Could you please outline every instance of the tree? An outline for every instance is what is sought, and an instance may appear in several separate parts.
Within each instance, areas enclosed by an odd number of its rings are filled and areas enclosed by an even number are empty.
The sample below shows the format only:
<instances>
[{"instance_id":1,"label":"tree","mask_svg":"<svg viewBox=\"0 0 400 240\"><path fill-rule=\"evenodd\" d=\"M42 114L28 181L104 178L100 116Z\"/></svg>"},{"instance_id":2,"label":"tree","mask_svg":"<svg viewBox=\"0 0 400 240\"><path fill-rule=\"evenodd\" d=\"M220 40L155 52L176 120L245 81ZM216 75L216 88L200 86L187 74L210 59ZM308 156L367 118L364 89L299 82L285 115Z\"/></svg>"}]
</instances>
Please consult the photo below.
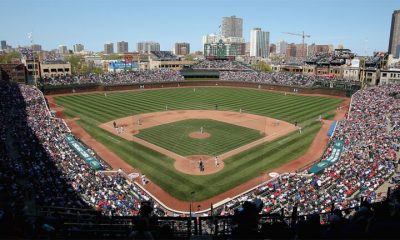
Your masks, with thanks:
<instances>
[{"instance_id":1,"label":"tree","mask_svg":"<svg viewBox=\"0 0 400 240\"><path fill-rule=\"evenodd\" d=\"M83 56L79 55L71 55L65 58L65 59L70 62L71 66L71 70L73 74L77 74L81 72L82 72L82 68L84 64L84 61Z\"/></svg>"},{"instance_id":2,"label":"tree","mask_svg":"<svg viewBox=\"0 0 400 240\"><path fill-rule=\"evenodd\" d=\"M71 70L73 74L79 74L96 73L98 74L103 73L103 69L100 67L94 67L85 63L84 58L83 56L79 55L72 55L65 58L65 59L70 62L71 66Z\"/></svg>"},{"instance_id":3,"label":"tree","mask_svg":"<svg viewBox=\"0 0 400 240\"><path fill-rule=\"evenodd\" d=\"M15 58L19 59L21 58L21 54L20 53L15 51L16 52L12 52L2 55L0 55L0 63L6 64L7 63L12 63L12 59Z\"/></svg>"},{"instance_id":4,"label":"tree","mask_svg":"<svg viewBox=\"0 0 400 240\"><path fill-rule=\"evenodd\" d=\"M259 63L253 64L253 68L262 72L271 72L272 70L271 66L268 64L262 61L257 62Z\"/></svg>"},{"instance_id":5,"label":"tree","mask_svg":"<svg viewBox=\"0 0 400 240\"><path fill-rule=\"evenodd\" d=\"M363 57L364 58L360 58L360 67L365 67L365 60L367 60Z\"/></svg>"},{"instance_id":6,"label":"tree","mask_svg":"<svg viewBox=\"0 0 400 240\"><path fill-rule=\"evenodd\" d=\"M94 73L99 74L103 73L103 68L99 67L96 67L92 68L91 72Z\"/></svg>"},{"instance_id":7,"label":"tree","mask_svg":"<svg viewBox=\"0 0 400 240\"><path fill-rule=\"evenodd\" d=\"M123 55L115 54L110 54L108 55L103 55L103 59L106 60L119 60L123 59L124 56Z\"/></svg>"},{"instance_id":8,"label":"tree","mask_svg":"<svg viewBox=\"0 0 400 240\"><path fill-rule=\"evenodd\" d=\"M193 61L194 60L194 56L190 54L188 54L184 56L184 59L189 61Z\"/></svg>"}]
</instances>

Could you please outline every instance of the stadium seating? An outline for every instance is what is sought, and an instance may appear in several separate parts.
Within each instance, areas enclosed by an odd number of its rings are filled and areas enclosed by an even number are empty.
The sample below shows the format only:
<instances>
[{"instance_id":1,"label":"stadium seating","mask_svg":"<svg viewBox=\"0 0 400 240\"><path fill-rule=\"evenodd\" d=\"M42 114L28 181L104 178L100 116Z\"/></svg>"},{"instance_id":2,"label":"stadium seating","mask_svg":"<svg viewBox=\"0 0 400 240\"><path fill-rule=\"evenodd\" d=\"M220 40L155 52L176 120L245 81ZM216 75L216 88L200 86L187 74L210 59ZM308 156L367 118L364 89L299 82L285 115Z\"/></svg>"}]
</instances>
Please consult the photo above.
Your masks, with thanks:
<instances>
[{"instance_id":1,"label":"stadium seating","mask_svg":"<svg viewBox=\"0 0 400 240\"><path fill-rule=\"evenodd\" d=\"M45 86L48 85L54 86L67 85L75 85L98 84L110 85L131 84L135 84L157 82L167 82L182 81L183 79L179 72L168 69L155 69L157 70L152 70L132 72L126 72L116 73L112 72L100 74L93 74L77 75L69 76L71 75L50 77L45 77L41 79L41 84Z\"/></svg>"},{"instance_id":2,"label":"stadium seating","mask_svg":"<svg viewBox=\"0 0 400 240\"><path fill-rule=\"evenodd\" d=\"M314 85L316 77L314 76L308 76L300 74L278 73L251 72L239 71L220 71L220 80L239 81L243 81L263 83L270 84L298 86L308 87Z\"/></svg>"},{"instance_id":3,"label":"stadium seating","mask_svg":"<svg viewBox=\"0 0 400 240\"><path fill-rule=\"evenodd\" d=\"M197 70L232 70L236 71L243 70L251 71L253 70L244 64L237 61L221 60L204 60L192 66L192 69Z\"/></svg>"},{"instance_id":4,"label":"stadium seating","mask_svg":"<svg viewBox=\"0 0 400 240\"><path fill-rule=\"evenodd\" d=\"M179 57L178 57L172 53L168 51L151 51L150 53L154 55L157 59L157 60L166 61L179 61Z\"/></svg>"},{"instance_id":5,"label":"stadium seating","mask_svg":"<svg viewBox=\"0 0 400 240\"><path fill-rule=\"evenodd\" d=\"M268 213L274 213L283 207L290 213L295 203L301 203L297 210L300 215L329 212L333 203L335 208L340 209L353 208L359 205L359 201L350 198L356 194L360 197L366 198L369 203L379 201L379 196L376 192L377 188L390 179L395 173L399 163L396 154L400 145L400 99L395 97L400 94L400 85L388 85L360 91L353 95L352 104L348 118L340 122L332 139L323 159L331 152L333 143L337 140L344 140L345 150L336 163L324 169L323 174L295 173L285 174L261 186L252 193L248 193L244 200L250 199L253 194L261 198L266 206L263 212Z\"/></svg>"},{"instance_id":6,"label":"stadium seating","mask_svg":"<svg viewBox=\"0 0 400 240\"><path fill-rule=\"evenodd\" d=\"M95 234L103 226L104 234L115 233L114 237L126 237L129 232L138 231L141 219L137 219L137 228L126 220L115 220L121 217L139 215L142 202L153 201L149 196L119 173L109 175L92 170L70 147L63 136L68 131L62 121L52 116L40 91L33 87L4 81L0 81L0 109L2 113L0 120L0 184L2 220L3 228L11 227L6 232L10 236L22 234L26 237L39 236L53 232L52 228L62 229L79 237L99 237ZM340 121L330 145L323 159L331 152L333 142L340 140L344 142L344 151L337 162L323 170L322 174L312 174L308 172L284 174L261 185L253 191L230 201L224 205L214 209L214 214L222 216L237 216L230 219L228 224L233 231L223 233L241 237L252 230L248 226L240 227L246 217L256 218L255 224L261 224L257 213L278 214L283 218L295 213L296 219L293 224L283 220L262 223L261 231L253 231L254 236L274 234L271 228L290 229L288 237L303 236L303 237L342 236L350 237L383 234L379 227L382 221L386 224L399 223L399 208L392 209L387 200L379 205L382 200L376 189L395 174L398 164L396 153L400 147L400 85L386 85L358 91L352 98L351 108L346 120ZM220 225L200 224L196 223L197 234L213 234ZM175 228L191 232L187 224L188 219L181 219L180 227L168 225L165 229L166 233ZM34 226L31 222L32 207L27 206L35 206L42 209L42 217L34 219ZM320 214L328 214L329 227L320 228ZM399 195L397 192L389 199L393 205L398 207ZM164 216L167 212L157 204L155 210L157 216ZM366 229L367 219L377 220ZM248 201L258 206L254 217L254 207L249 205ZM233 230L232 225L236 221L240 229ZM314 236L307 229L314 226ZM110 222L105 225L100 224L108 218ZM394 211L394 215L387 214L389 210ZM19 231L12 226L21 226ZM304 216L310 216L305 220L301 220ZM47 205L52 209L44 209ZM42 227L34 229L36 225ZM338 210L332 213L332 209Z\"/></svg>"}]
</instances>

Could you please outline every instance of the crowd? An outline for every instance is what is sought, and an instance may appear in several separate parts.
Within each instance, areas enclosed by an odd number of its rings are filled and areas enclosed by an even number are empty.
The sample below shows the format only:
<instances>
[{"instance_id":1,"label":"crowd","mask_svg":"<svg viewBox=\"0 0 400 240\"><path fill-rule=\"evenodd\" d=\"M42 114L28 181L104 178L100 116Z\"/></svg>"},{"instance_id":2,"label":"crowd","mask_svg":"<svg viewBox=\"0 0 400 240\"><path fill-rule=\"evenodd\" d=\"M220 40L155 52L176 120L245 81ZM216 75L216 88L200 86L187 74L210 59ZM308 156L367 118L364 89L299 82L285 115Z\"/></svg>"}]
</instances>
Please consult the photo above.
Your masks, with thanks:
<instances>
[{"instance_id":1,"label":"crowd","mask_svg":"<svg viewBox=\"0 0 400 240\"><path fill-rule=\"evenodd\" d=\"M239 81L243 81L263 83L270 84L289 85L312 86L315 82L317 78L316 76L311 76L300 74L293 74L281 72L273 72L269 73L263 72L238 71L237 71L220 71L220 80Z\"/></svg>"},{"instance_id":2,"label":"crowd","mask_svg":"<svg viewBox=\"0 0 400 240\"><path fill-rule=\"evenodd\" d=\"M110 85L127 84L140 83L163 82L182 81L183 78L178 71L167 69L157 69L153 70L124 72L115 73L110 72L99 74L92 73L83 75L70 75L62 76L46 77L42 78L41 83L44 85L63 85L86 84L99 84Z\"/></svg>"},{"instance_id":3,"label":"crowd","mask_svg":"<svg viewBox=\"0 0 400 240\"><path fill-rule=\"evenodd\" d=\"M395 226L398 226L400 222L400 203L400 190L395 188L389 198L384 201L372 204L367 201L360 201L359 206L353 209L347 209L343 211L335 208L330 214L313 214L301 217L284 219L280 218L274 220L264 221L258 215L264 206L260 200L250 201L244 202L240 210L236 211L233 219L235 226L232 230L232 238L235 239L376 239L397 238L398 230Z\"/></svg>"},{"instance_id":4,"label":"crowd","mask_svg":"<svg viewBox=\"0 0 400 240\"><path fill-rule=\"evenodd\" d=\"M151 199L148 195L135 185L130 183L120 172L109 175L94 170L70 147L65 139L65 135L68 131L63 122L51 116L43 96L38 89L28 86L0 81L1 113L5 112L0 119L0 135L1 143L0 147L1 165L0 179L7 179L1 182L0 191L9 191L7 200L12 207L18 207L20 211L27 202L33 201L36 206L45 206L79 208L91 207L100 211L105 215L115 215L119 216L136 215L140 207L140 203ZM163 213L163 209L157 209L158 213Z\"/></svg>"},{"instance_id":5,"label":"crowd","mask_svg":"<svg viewBox=\"0 0 400 240\"><path fill-rule=\"evenodd\" d=\"M400 92L400 85L391 85L370 88L360 91L353 95L351 108L347 119L339 122L334 136L331 140L323 159L327 158L332 150L333 144L336 140L344 140L344 150L339 159L336 163L324 169L321 174L296 173L284 174L277 178L262 185L252 192L238 198L225 205L220 214L229 214L243 202L255 198L261 198L264 204L263 213L274 213L279 212L283 209L286 214L291 214L293 207L297 205L299 215L313 214L329 212L332 206L340 210L359 206L360 202L355 196L364 198L370 203L380 198L376 190L396 172L399 162L396 152L400 147L400 100L398 96Z\"/></svg>"},{"instance_id":6,"label":"crowd","mask_svg":"<svg viewBox=\"0 0 400 240\"><path fill-rule=\"evenodd\" d=\"M354 81L343 79L332 78L321 76L312 75L296 74L284 72L268 72L234 71L220 71L220 80L235 81L242 81L264 83L268 84L285 85L295 85L309 87L314 85L318 83L351 83L356 84L356 82Z\"/></svg>"},{"instance_id":7,"label":"crowd","mask_svg":"<svg viewBox=\"0 0 400 240\"><path fill-rule=\"evenodd\" d=\"M31 48L20 48L18 49L22 57L29 60L33 60L35 56L36 59L37 58L37 54L33 52Z\"/></svg>"},{"instance_id":8,"label":"crowd","mask_svg":"<svg viewBox=\"0 0 400 240\"><path fill-rule=\"evenodd\" d=\"M345 64L347 60L350 60L354 58L354 54L350 52L350 50L342 49L344 50L336 50L332 52L324 52L311 55L307 56L305 60L304 59L304 63L315 65L313 64L322 65L334 65L339 66ZM303 64L303 62L300 62L299 65ZM369 61L367 58L365 62Z\"/></svg>"},{"instance_id":9,"label":"crowd","mask_svg":"<svg viewBox=\"0 0 400 240\"><path fill-rule=\"evenodd\" d=\"M158 58L160 60L177 61L179 61L179 57L178 57L169 51L151 51L151 55L152 54Z\"/></svg>"},{"instance_id":10,"label":"crowd","mask_svg":"<svg viewBox=\"0 0 400 240\"><path fill-rule=\"evenodd\" d=\"M37 205L68 207L78 207L91 206L107 215L137 215L142 200L151 200L148 195L119 174L108 175L92 170L73 150L64 139L64 135L67 131L66 127L60 119L53 118L47 108L46 103L40 91L32 87L0 81L1 112L5 112L0 119L1 158L0 178L5 180L0 189L10 195L11 205L23 210L24 201L31 197ZM261 199L263 203L262 213L274 213L282 211L289 215L296 205L299 215L328 212L333 205L337 209L344 209L358 206L360 202L353 198L355 195L365 197L368 202L372 202L379 197L375 190L395 173L398 163L396 152L400 147L400 85L385 85L360 91L353 95L351 107L347 119L339 122L331 144L337 140L344 140L344 151L336 163L324 169L321 174L298 173L284 174L273 180L263 184L255 190L214 210L222 215L231 215L243 202L255 198ZM328 158L332 145L327 150L323 158ZM15 180L21 178L25 179L24 184L20 184ZM164 210L159 207L158 214L165 214Z\"/></svg>"},{"instance_id":11,"label":"crowd","mask_svg":"<svg viewBox=\"0 0 400 240\"><path fill-rule=\"evenodd\" d=\"M243 70L252 70L252 69L244 64L237 61L221 60L204 60L192 66L192 69L199 70L236 70L234 71Z\"/></svg>"},{"instance_id":12,"label":"crowd","mask_svg":"<svg viewBox=\"0 0 400 240\"><path fill-rule=\"evenodd\" d=\"M236 61L218 60L215 61L205 60L191 67L192 69L199 70L203 69L212 70L218 70L220 73L219 80L236 81L242 81L281 85L293 85L309 87L314 85L335 83L340 84L350 83L355 84L357 83L349 80L332 78L320 76L311 75L295 74L283 72L260 72L252 70L242 63ZM77 75L53 76L45 76L40 80L42 85L62 86L73 85L98 84L108 85L131 84L169 82L183 81L184 79L180 72L168 69L154 69L154 70L119 72L110 72L99 74L93 73Z\"/></svg>"}]
</instances>

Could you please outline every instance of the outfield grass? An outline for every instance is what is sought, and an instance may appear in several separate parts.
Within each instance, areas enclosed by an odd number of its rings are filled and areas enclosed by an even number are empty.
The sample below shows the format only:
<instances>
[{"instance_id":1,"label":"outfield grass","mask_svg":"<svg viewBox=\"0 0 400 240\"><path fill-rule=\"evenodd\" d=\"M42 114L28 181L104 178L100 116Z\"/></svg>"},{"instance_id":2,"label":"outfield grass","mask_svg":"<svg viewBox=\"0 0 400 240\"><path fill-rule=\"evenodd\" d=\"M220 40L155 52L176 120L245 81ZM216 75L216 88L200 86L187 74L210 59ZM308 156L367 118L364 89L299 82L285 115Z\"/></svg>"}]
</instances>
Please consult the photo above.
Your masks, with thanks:
<instances>
[{"instance_id":1,"label":"outfield grass","mask_svg":"<svg viewBox=\"0 0 400 240\"><path fill-rule=\"evenodd\" d=\"M190 88L178 88L146 91L120 92L108 93L106 98L102 93L56 97L57 103L65 107L65 112L68 116L81 118L78 122L88 133L115 153L133 166L140 169L152 181L177 198L183 200L190 200L190 192L195 191L194 201L204 200L228 190L237 185L253 178L263 172L267 172L304 154L321 126L319 122L314 121L321 114L329 115L341 101L340 99L293 95L248 89L230 88L196 88L195 92ZM205 176L193 176L176 171L173 166L174 160L141 145L124 139L101 129L97 125L111 120L135 114L165 110L167 104L169 110L205 109L214 110L217 103L220 110L238 111L241 107L245 112L281 119L292 123L296 121L301 125L304 130L302 134L296 132L269 143L265 143L225 160L225 166L223 170L217 173Z\"/></svg>"},{"instance_id":2,"label":"outfield grass","mask_svg":"<svg viewBox=\"0 0 400 240\"><path fill-rule=\"evenodd\" d=\"M219 155L261 138L264 137L256 130L235 125L213 120L205 119L189 119L176 122L157 126L141 130L136 136L137 137L159 146L183 156L196 155L208 155L212 156ZM197 139L189 137L189 134L193 132L199 132L201 127L203 127L204 131L212 135L208 138L202 139Z\"/></svg>"}]
</instances>

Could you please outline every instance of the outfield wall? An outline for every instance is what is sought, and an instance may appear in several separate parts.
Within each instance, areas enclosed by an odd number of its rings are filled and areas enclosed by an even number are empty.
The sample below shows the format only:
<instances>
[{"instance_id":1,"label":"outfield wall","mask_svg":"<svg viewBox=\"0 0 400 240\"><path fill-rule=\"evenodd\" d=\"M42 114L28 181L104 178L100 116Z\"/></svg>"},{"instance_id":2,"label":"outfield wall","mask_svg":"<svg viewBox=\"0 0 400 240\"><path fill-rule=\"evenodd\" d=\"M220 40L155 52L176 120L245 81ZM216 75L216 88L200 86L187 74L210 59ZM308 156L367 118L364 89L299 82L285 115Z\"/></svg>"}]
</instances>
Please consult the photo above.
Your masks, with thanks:
<instances>
[{"instance_id":1,"label":"outfield wall","mask_svg":"<svg viewBox=\"0 0 400 240\"><path fill-rule=\"evenodd\" d=\"M124 85L114 85L110 86L102 85L86 85L64 86L58 86L48 87L41 89L46 95L56 94L77 93L85 92L106 91L116 91L140 89L148 89L163 88L186 87L216 86L231 87L239 87L248 88L265 89L277 91L289 92L293 92L294 89L298 89L298 93L313 94L320 94L344 97L346 96L346 91L342 89L314 88L310 88L294 86L287 86L266 84L250 82L236 81L223 81L217 80L215 81L187 81L175 82L153 83L134 84Z\"/></svg>"}]
</instances>

